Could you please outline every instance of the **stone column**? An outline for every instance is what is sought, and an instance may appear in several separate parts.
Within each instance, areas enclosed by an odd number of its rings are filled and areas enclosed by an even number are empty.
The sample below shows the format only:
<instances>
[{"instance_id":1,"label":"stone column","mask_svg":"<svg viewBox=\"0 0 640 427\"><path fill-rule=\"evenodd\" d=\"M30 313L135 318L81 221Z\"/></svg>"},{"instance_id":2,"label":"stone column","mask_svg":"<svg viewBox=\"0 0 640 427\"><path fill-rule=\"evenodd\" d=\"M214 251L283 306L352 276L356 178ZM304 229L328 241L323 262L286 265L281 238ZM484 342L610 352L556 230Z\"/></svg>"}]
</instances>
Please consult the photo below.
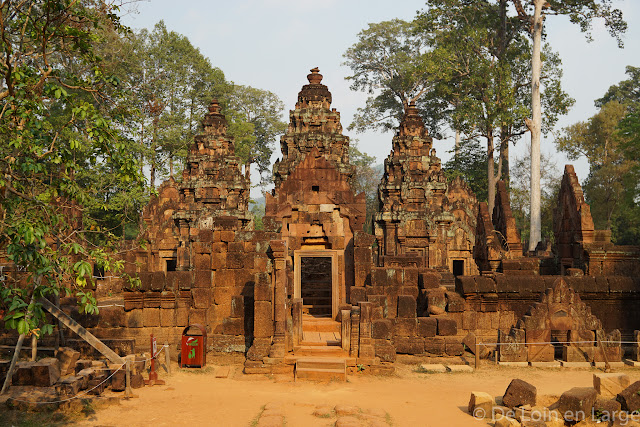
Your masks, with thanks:
<instances>
[{"instance_id":1,"label":"stone column","mask_svg":"<svg viewBox=\"0 0 640 427\"><path fill-rule=\"evenodd\" d=\"M274 256L275 278L274 307L274 338L272 347L270 353L270 357L275 358L279 358L284 357L285 353L286 314L286 301L287 279L286 263L287 249L287 243L283 240L275 240L271 242L271 248Z\"/></svg>"}]
</instances>

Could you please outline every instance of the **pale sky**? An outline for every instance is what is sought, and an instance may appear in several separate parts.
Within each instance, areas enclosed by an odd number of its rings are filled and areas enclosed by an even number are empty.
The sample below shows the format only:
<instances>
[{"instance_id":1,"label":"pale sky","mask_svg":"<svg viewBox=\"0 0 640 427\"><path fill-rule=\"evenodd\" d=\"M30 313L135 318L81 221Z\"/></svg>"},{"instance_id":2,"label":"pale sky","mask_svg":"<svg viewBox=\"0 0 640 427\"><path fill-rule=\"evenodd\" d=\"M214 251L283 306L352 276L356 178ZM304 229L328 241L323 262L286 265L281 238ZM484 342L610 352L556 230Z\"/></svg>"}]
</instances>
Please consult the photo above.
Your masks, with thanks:
<instances>
[{"instance_id":1,"label":"pale sky","mask_svg":"<svg viewBox=\"0 0 640 427\"><path fill-rule=\"evenodd\" d=\"M364 105L366 93L351 91L345 77L350 74L349 68L342 65L344 52L355 43L358 32L366 28L368 24L397 18L411 20L424 5L424 1L354 0L238 0L233 1L187 0L179 3L174 0L150 0L138 3L138 13L125 15L122 22L134 29L151 28L160 20L164 20L168 29L184 35L217 67L224 72L228 81L272 91L285 103L284 117L288 120L288 111L294 107L301 86L307 83L306 76L311 68L318 66L333 97L332 106L340 112L345 134L358 141L360 150L376 157L380 164L391 150L392 132L358 134L346 130L357 108ZM613 5L621 9L629 27L624 39L625 47L620 50L601 22L595 22L592 42L588 42L577 26L572 24L565 17L549 17L545 23L548 34L547 40L562 59L564 73L563 82L564 90L577 101L569 114L561 118L557 129L587 119L596 112L593 101L602 96L609 86L627 78L624 72L627 65L640 66L640 2L631 0L613 0ZM542 151L553 155L560 175L567 158L555 152L552 135L543 139ZM453 143L452 134L447 139L434 141L434 146L443 163L449 158ZM517 155L522 156L531 139L527 134L511 151L511 163ZM585 159L574 163L579 178L582 182L588 174L588 165ZM274 159L280 156L279 141L276 141ZM254 198L260 194L252 192Z\"/></svg>"}]
</instances>

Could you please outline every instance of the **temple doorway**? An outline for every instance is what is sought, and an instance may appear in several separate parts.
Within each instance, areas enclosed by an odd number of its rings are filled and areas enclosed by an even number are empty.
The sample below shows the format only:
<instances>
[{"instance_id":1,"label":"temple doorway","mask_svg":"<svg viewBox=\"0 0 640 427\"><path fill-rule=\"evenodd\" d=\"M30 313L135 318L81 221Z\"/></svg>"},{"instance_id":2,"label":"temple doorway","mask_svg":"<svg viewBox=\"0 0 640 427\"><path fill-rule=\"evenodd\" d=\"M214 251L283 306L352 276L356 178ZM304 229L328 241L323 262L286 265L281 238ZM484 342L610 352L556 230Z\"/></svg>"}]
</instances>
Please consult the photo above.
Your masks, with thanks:
<instances>
[{"instance_id":1,"label":"temple doorway","mask_svg":"<svg viewBox=\"0 0 640 427\"><path fill-rule=\"evenodd\" d=\"M318 317L330 317L332 309L332 292L331 261L331 257L301 257L301 297L303 300L303 314L309 314Z\"/></svg>"},{"instance_id":2,"label":"temple doorway","mask_svg":"<svg viewBox=\"0 0 640 427\"><path fill-rule=\"evenodd\" d=\"M300 250L294 252L294 297L303 299L303 314L319 317L336 318L339 303L338 280L338 255L336 250Z\"/></svg>"}]
</instances>

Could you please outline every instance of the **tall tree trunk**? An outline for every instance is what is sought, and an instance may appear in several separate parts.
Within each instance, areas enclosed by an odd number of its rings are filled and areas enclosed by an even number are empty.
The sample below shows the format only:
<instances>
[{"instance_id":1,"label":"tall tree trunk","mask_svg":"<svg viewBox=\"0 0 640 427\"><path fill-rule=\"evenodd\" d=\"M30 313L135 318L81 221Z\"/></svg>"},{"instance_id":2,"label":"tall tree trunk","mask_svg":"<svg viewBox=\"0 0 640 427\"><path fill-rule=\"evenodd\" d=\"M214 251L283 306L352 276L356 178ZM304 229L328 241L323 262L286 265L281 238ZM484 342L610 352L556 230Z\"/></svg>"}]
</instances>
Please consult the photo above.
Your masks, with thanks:
<instances>
[{"instance_id":1,"label":"tall tree trunk","mask_svg":"<svg viewBox=\"0 0 640 427\"><path fill-rule=\"evenodd\" d=\"M501 137L500 146L500 158L502 162L502 173L500 179L503 179L509 187L510 177L509 150L509 144L508 131L506 127L502 127L501 132L500 139Z\"/></svg>"},{"instance_id":2,"label":"tall tree trunk","mask_svg":"<svg viewBox=\"0 0 640 427\"><path fill-rule=\"evenodd\" d=\"M174 177L173 158L170 154L169 159L170 176L173 180Z\"/></svg>"},{"instance_id":3,"label":"tall tree trunk","mask_svg":"<svg viewBox=\"0 0 640 427\"><path fill-rule=\"evenodd\" d=\"M496 183L494 170L495 168L494 156L493 131L489 131L487 134L487 178L488 190L487 199L489 214L492 218L495 202L495 195Z\"/></svg>"},{"instance_id":4,"label":"tall tree trunk","mask_svg":"<svg viewBox=\"0 0 640 427\"><path fill-rule=\"evenodd\" d=\"M531 180L530 203L530 232L529 251L534 251L538 243L541 239L541 194L540 171L540 152L541 126L542 122L541 117L540 82L541 68L541 38L543 27L543 21L542 8L545 0L534 0L533 42L532 63L532 121L529 126L531 134Z\"/></svg>"},{"instance_id":5,"label":"tall tree trunk","mask_svg":"<svg viewBox=\"0 0 640 427\"><path fill-rule=\"evenodd\" d=\"M461 138L459 129L458 131L457 129L455 132L455 142L454 157L457 161L458 158L460 147Z\"/></svg>"},{"instance_id":6,"label":"tall tree trunk","mask_svg":"<svg viewBox=\"0 0 640 427\"><path fill-rule=\"evenodd\" d=\"M157 144L158 122L157 116L153 121L153 128L151 150L150 173L150 187L153 191L155 188L155 177L157 169L157 159L156 154Z\"/></svg>"}]
</instances>

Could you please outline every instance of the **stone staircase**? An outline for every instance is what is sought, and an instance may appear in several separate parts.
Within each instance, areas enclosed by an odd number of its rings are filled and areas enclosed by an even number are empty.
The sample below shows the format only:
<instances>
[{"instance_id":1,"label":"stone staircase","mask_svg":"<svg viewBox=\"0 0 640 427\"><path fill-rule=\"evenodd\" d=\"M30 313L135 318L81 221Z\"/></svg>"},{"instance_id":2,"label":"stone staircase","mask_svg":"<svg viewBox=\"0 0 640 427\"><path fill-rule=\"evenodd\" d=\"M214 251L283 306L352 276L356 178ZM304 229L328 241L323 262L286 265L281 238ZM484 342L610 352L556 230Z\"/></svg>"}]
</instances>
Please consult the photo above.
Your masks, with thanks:
<instances>
[{"instance_id":1,"label":"stone staircase","mask_svg":"<svg viewBox=\"0 0 640 427\"><path fill-rule=\"evenodd\" d=\"M309 315L303 315L303 338L299 345L295 346L293 354L288 356L289 363L295 363L295 378L322 381L336 380L341 381L346 381L346 367L355 365L355 358L349 357L348 352L341 348L340 323L325 317L316 317Z\"/></svg>"}]
</instances>

